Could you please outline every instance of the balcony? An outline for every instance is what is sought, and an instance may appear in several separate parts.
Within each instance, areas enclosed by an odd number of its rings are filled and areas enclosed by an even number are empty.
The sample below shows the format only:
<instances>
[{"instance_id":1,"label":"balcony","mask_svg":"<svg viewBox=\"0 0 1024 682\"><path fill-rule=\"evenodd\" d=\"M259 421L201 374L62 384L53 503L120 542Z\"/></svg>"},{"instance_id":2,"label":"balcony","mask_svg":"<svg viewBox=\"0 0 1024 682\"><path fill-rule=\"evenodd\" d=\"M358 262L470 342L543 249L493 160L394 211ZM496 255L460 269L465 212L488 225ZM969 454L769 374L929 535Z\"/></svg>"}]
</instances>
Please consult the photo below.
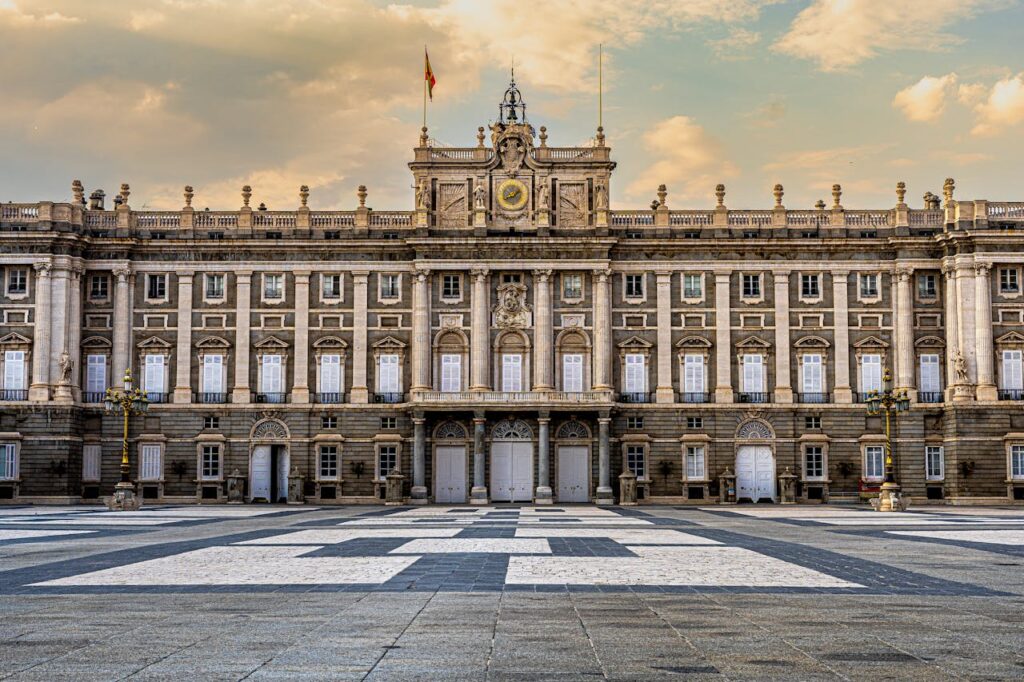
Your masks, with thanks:
<instances>
[{"instance_id":1,"label":"balcony","mask_svg":"<svg viewBox=\"0 0 1024 682\"><path fill-rule=\"evenodd\" d=\"M737 394L737 403L770 403L771 394L767 392L741 392Z\"/></svg>"},{"instance_id":2,"label":"balcony","mask_svg":"<svg viewBox=\"0 0 1024 682\"><path fill-rule=\"evenodd\" d=\"M318 404L340 404L345 402L345 394L338 392L319 392L314 395L314 401Z\"/></svg>"},{"instance_id":3,"label":"balcony","mask_svg":"<svg viewBox=\"0 0 1024 682\"><path fill-rule=\"evenodd\" d=\"M200 392L196 394L196 402L203 404L222 404L227 402L228 393L219 392Z\"/></svg>"},{"instance_id":4,"label":"balcony","mask_svg":"<svg viewBox=\"0 0 1024 682\"><path fill-rule=\"evenodd\" d=\"M0 400L5 401L24 401L28 399L28 393L27 389L2 389L0 392Z\"/></svg>"},{"instance_id":5,"label":"balcony","mask_svg":"<svg viewBox=\"0 0 1024 682\"><path fill-rule=\"evenodd\" d=\"M653 394L646 392L624 392L619 394L618 402L635 404L642 403L649 403L654 402Z\"/></svg>"},{"instance_id":6,"label":"balcony","mask_svg":"<svg viewBox=\"0 0 1024 682\"><path fill-rule=\"evenodd\" d=\"M82 393L82 403L103 403L105 399L106 394L105 392L87 391Z\"/></svg>"},{"instance_id":7,"label":"balcony","mask_svg":"<svg viewBox=\"0 0 1024 682\"><path fill-rule=\"evenodd\" d=\"M706 392L683 392L679 394L679 401L683 403L697 404L698 403L707 403L711 402L711 395Z\"/></svg>"},{"instance_id":8,"label":"balcony","mask_svg":"<svg viewBox=\"0 0 1024 682\"><path fill-rule=\"evenodd\" d=\"M612 394L602 391L583 391L577 392L555 391L528 391L516 392L494 391L426 391L412 393L413 402L465 403L537 404L552 403L584 404L610 401Z\"/></svg>"},{"instance_id":9,"label":"balcony","mask_svg":"<svg viewBox=\"0 0 1024 682\"><path fill-rule=\"evenodd\" d=\"M404 402L404 394L400 392L387 392L383 393L373 393L373 402L381 404L395 404Z\"/></svg>"},{"instance_id":10,"label":"balcony","mask_svg":"<svg viewBox=\"0 0 1024 682\"><path fill-rule=\"evenodd\" d=\"M1014 401L1024 400L1024 389L999 389L997 393L998 400L1016 400Z\"/></svg>"},{"instance_id":11,"label":"balcony","mask_svg":"<svg viewBox=\"0 0 1024 682\"><path fill-rule=\"evenodd\" d=\"M796 394L797 400L798 403L811 404L822 404L830 402L830 394L823 392L815 392L805 393L801 392Z\"/></svg>"},{"instance_id":12,"label":"balcony","mask_svg":"<svg viewBox=\"0 0 1024 682\"><path fill-rule=\"evenodd\" d=\"M160 404L169 402L169 394L165 392L144 392L147 401L152 404Z\"/></svg>"},{"instance_id":13,"label":"balcony","mask_svg":"<svg viewBox=\"0 0 1024 682\"><path fill-rule=\"evenodd\" d=\"M918 392L918 402L923 403L943 403L943 392Z\"/></svg>"},{"instance_id":14,"label":"balcony","mask_svg":"<svg viewBox=\"0 0 1024 682\"><path fill-rule=\"evenodd\" d=\"M287 402L287 393L279 392L266 393L264 392L257 392L255 395L255 403L272 404L283 404Z\"/></svg>"}]
</instances>

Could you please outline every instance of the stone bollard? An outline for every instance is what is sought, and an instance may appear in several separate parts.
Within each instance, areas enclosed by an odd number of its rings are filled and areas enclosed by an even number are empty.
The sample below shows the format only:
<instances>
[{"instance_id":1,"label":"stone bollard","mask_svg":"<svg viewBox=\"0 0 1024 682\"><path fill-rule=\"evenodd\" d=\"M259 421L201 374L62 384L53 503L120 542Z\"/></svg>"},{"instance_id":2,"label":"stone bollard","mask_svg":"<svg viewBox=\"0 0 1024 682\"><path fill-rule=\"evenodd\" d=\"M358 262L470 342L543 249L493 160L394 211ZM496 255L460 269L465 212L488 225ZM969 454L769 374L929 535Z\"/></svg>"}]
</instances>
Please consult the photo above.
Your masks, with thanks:
<instances>
[{"instance_id":1,"label":"stone bollard","mask_svg":"<svg viewBox=\"0 0 1024 682\"><path fill-rule=\"evenodd\" d=\"M780 497L781 504L796 504L795 487L796 475L792 473L789 467L786 467L785 471L779 475Z\"/></svg>"},{"instance_id":2,"label":"stone bollard","mask_svg":"<svg viewBox=\"0 0 1024 682\"><path fill-rule=\"evenodd\" d=\"M227 504L243 504L244 500L244 480L238 468L235 468L227 478Z\"/></svg>"},{"instance_id":3,"label":"stone bollard","mask_svg":"<svg viewBox=\"0 0 1024 682\"><path fill-rule=\"evenodd\" d=\"M288 493L287 504L294 505L304 504L304 494L303 490L304 478L300 473L297 466L294 466L288 477Z\"/></svg>"},{"instance_id":4,"label":"stone bollard","mask_svg":"<svg viewBox=\"0 0 1024 682\"><path fill-rule=\"evenodd\" d=\"M386 475L385 502L387 506L398 506L404 504L403 485L404 477L397 468L396 468Z\"/></svg>"},{"instance_id":5,"label":"stone bollard","mask_svg":"<svg viewBox=\"0 0 1024 682\"><path fill-rule=\"evenodd\" d=\"M736 477L727 466L719 477L720 491L719 496L721 504L732 504L736 503L736 490L735 485Z\"/></svg>"},{"instance_id":6,"label":"stone bollard","mask_svg":"<svg viewBox=\"0 0 1024 682\"><path fill-rule=\"evenodd\" d=\"M632 471L628 469L619 475L620 487L620 506L637 506L637 477Z\"/></svg>"}]
</instances>

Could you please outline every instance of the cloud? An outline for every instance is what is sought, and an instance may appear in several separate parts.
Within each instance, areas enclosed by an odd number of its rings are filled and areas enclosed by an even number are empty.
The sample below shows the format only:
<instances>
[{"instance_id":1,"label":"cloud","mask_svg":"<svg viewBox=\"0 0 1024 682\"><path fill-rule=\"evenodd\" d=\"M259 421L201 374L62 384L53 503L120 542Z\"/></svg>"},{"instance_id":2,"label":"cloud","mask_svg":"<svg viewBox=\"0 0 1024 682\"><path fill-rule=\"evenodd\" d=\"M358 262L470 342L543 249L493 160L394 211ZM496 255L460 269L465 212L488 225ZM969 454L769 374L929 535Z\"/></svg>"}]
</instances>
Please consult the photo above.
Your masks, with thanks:
<instances>
[{"instance_id":1,"label":"cloud","mask_svg":"<svg viewBox=\"0 0 1024 682\"><path fill-rule=\"evenodd\" d=\"M956 73L950 73L939 77L925 76L916 83L898 92L893 100L893 106L901 111L908 120L925 122L936 120L945 110L946 100L953 95L958 79Z\"/></svg>"},{"instance_id":2,"label":"cloud","mask_svg":"<svg viewBox=\"0 0 1024 682\"><path fill-rule=\"evenodd\" d=\"M993 135L1005 128L1014 126L1024 121L1024 72L999 80L974 107L976 122L971 134L982 136ZM975 90L968 93L968 97L978 95L983 91Z\"/></svg>"},{"instance_id":3,"label":"cloud","mask_svg":"<svg viewBox=\"0 0 1024 682\"><path fill-rule=\"evenodd\" d=\"M738 174L736 166L726 159L720 144L690 117L679 115L660 121L643 134L643 146L655 160L626 187L626 195L634 199L645 199L654 196L658 185L666 184L672 197L682 199L699 198L705 200L712 194L715 185Z\"/></svg>"},{"instance_id":4,"label":"cloud","mask_svg":"<svg viewBox=\"0 0 1024 682\"><path fill-rule=\"evenodd\" d=\"M66 15L58 11L47 11L43 10L39 13L24 12L15 2L0 2L0 26L7 26L13 28L48 28L68 26L79 23L81 20L77 17Z\"/></svg>"},{"instance_id":5,"label":"cloud","mask_svg":"<svg viewBox=\"0 0 1024 682\"><path fill-rule=\"evenodd\" d=\"M759 43L761 39L760 33L738 27L731 29L728 35L720 39L706 41L706 43L718 59L725 61L736 61L750 58L750 49Z\"/></svg>"},{"instance_id":6,"label":"cloud","mask_svg":"<svg viewBox=\"0 0 1024 682\"><path fill-rule=\"evenodd\" d=\"M1009 4L1009 0L854 0L814 0L811 5L800 12L785 33L773 46L776 51L791 56L816 62L819 69L826 72L847 69L876 56L881 52L906 49L937 51L962 42L961 37L943 30L957 22L983 12L1002 8Z\"/></svg>"},{"instance_id":7,"label":"cloud","mask_svg":"<svg viewBox=\"0 0 1024 682\"><path fill-rule=\"evenodd\" d=\"M751 111L745 114L745 117L751 121L754 127L765 128L775 127L786 116L788 108L785 100L780 95L773 95L766 101Z\"/></svg>"}]
</instances>

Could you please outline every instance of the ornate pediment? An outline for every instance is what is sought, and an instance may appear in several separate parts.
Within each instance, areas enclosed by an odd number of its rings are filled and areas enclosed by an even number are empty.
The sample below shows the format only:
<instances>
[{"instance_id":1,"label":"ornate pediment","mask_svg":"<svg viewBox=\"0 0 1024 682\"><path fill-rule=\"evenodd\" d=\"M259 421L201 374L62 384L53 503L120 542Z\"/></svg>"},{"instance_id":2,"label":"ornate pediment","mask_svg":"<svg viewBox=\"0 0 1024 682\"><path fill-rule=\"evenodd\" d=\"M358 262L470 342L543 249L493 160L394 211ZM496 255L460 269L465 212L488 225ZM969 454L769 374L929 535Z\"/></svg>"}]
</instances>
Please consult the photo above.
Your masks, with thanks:
<instances>
[{"instance_id":1,"label":"ornate pediment","mask_svg":"<svg viewBox=\"0 0 1024 682\"><path fill-rule=\"evenodd\" d=\"M587 426L581 422L573 419L563 423L558 429L556 435L556 439L572 440L589 439L591 434Z\"/></svg>"},{"instance_id":2,"label":"ornate pediment","mask_svg":"<svg viewBox=\"0 0 1024 682\"><path fill-rule=\"evenodd\" d=\"M795 342L794 346L798 348L827 348L831 345L825 338L818 336L805 336Z\"/></svg>"},{"instance_id":3,"label":"ornate pediment","mask_svg":"<svg viewBox=\"0 0 1024 682\"><path fill-rule=\"evenodd\" d=\"M390 335L372 344L372 347L378 349L404 349L408 345Z\"/></svg>"},{"instance_id":4,"label":"ornate pediment","mask_svg":"<svg viewBox=\"0 0 1024 682\"><path fill-rule=\"evenodd\" d=\"M84 348L91 348L95 349L106 348L111 348L112 344L110 340L99 336L91 336L84 339L80 345Z\"/></svg>"},{"instance_id":5,"label":"ornate pediment","mask_svg":"<svg viewBox=\"0 0 1024 682\"><path fill-rule=\"evenodd\" d=\"M767 422L760 419L750 419L741 423L738 427L736 433L736 438L740 440L769 440L774 438L774 432L771 426Z\"/></svg>"},{"instance_id":6,"label":"ornate pediment","mask_svg":"<svg viewBox=\"0 0 1024 682\"><path fill-rule=\"evenodd\" d=\"M919 339L915 342L915 346L921 348L944 348L946 344L944 340L937 336L927 336Z\"/></svg>"},{"instance_id":7,"label":"ornate pediment","mask_svg":"<svg viewBox=\"0 0 1024 682\"><path fill-rule=\"evenodd\" d=\"M434 439L466 439L468 436L466 429L462 425L457 422L451 421L447 421L437 427L434 434Z\"/></svg>"},{"instance_id":8,"label":"ornate pediment","mask_svg":"<svg viewBox=\"0 0 1024 682\"><path fill-rule=\"evenodd\" d=\"M253 426L250 437L250 441L274 441L287 440L289 437L289 429L285 423L275 418L264 418Z\"/></svg>"},{"instance_id":9,"label":"ornate pediment","mask_svg":"<svg viewBox=\"0 0 1024 682\"><path fill-rule=\"evenodd\" d=\"M207 336L200 340L195 345L196 347L202 349L226 349L231 347L230 342L223 338L215 336Z\"/></svg>"},{"instance_id":10,"label":"ornate pediment","mask_svg":"<svg viewBox=\"0 0 1024 682\"><path fill-rule=\"evenodd\" d=\"M152 336L138 343L137 346L140 349L155 349L166 350L171 348L172 344L156 336Z\"/></svg>"},{"instance_id":11,"label":"ornate pediment","mask_svg":"<svg viewBox=\"0 0 1024 682\"><path fill-rule=\"evenodd\" d=\"M736 343L735 346L738 349L748 349L765 350L771 348L771 344L768 342L756 336L750 336Z\"/></svg>"},{"instance_id":12,"label":"ornate pediment","mask_svg":"<svg viewBox=\"0 0 1024 682\"><path fill-rule=\"evenodd\" d=\"M1017 345L1024 344L1024 335L1016 331L1011 331L995 339L995 344L1006 345Z\"/></svg>"},{"instance_id":13,"label":"ornate pediment","mask_svg":"<svg viewBox=\"0 0 1024 682\"><path fill-rule=\"evenodd\" d=\"M853 344L854 348L860 349L863 348L887 348L891 345L889 343L875 336L869 336Z\"/></svg>"},{"instance_id":14,"label":"ornate pediment","mask_svg":"<svg viewBox=\"0 0 1024 682\"><path fill-rule=\"evenodd\" d=\"M31 340L20 334L12 332L0 338L0 345L8 346L9 345L31 345Z\"/></svg>"},{"instance_id":15,"label":"ornate pediment","mask_svg":"<svg viewBox=\"0 0 1024 682\"><path fill-rule=\"evenodd\" d=\"M627 350L633 349L642 350L647 350L653 347L653 344L637 336L633 336L617 344L619 348Z\"/></svg>"},{"instance_id":16,"label":"ornate pediment","mask_svg":"<svg viewBox=\"0 0 1024 682\"><path fill-rule=\"evenodd\" d=\"M276 350L281 349L281 350L289 348L289 344L286 342L274 336L270 336L252 345L254 348L266 350Z\"/></svg>"},{"instance_id":17,"label":"ornate pediment","mask_svg":"<svg viewBox=\"0 0 1024 682\"><path fill-rule=\"evenodd\" d=\"M676 347L682 349L708 349L712 347L712 343L708 340L702 337L693 335L682 338L676 343Z\"/></svg>"},{"instance_id":18,"label":"ornate pediment","mask_svg":"<svg viewBox=\"0 0 1024 682\"><path fill-rule=\"evenodd\" d=\"M342 349L347 348L347 343L342 339L336 336L326 336L319 339L313 343L313 347L319 349L329 348L338 349Z\"/></svg>"},{"instance_id":19,"label":"ornate pediment","mask_svg":"<svg viewBox=\"0 0 1024 682\"><path fill-rule=\"evenodd\" d=\"M521 329L531 326L532 320L530 308L526 302L526 286L520 283L508 282L499 285L497 293L498 302L493 311L493 324L500 329Z\"/></svg>"}]
</instances>

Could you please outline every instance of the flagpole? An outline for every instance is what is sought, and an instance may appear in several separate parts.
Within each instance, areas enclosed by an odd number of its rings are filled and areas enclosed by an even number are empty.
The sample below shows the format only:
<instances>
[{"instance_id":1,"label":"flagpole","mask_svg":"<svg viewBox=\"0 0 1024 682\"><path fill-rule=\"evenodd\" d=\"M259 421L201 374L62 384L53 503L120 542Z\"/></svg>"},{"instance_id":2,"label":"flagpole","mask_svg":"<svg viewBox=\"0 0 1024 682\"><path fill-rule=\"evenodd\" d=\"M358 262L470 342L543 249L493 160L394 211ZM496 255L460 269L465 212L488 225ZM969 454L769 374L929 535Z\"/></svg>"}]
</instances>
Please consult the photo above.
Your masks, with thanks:
<instances>
[{"instance_id":1,"label":"flagpole","mask_svg":"<svg viewBox=\"0 0 1024 682\"><path fill-rule=\"evenodd\" d=\"M599 116L598 127L603 128L603 44L599 44Z\"/></svg>"},{"instance_id":2,"label":"flagpole","mask_svg":"<svg viewBox=\"0 0 1024 682\"><path fill-rule=\"evenodd\" d=\"M423 86L423 128L426 129L426 120L427 98L427 80L426 71L424 71ZM424 48L425 52L425 65L427 62L427 48L425 44Z\"/></svg>"}]
</instances>

